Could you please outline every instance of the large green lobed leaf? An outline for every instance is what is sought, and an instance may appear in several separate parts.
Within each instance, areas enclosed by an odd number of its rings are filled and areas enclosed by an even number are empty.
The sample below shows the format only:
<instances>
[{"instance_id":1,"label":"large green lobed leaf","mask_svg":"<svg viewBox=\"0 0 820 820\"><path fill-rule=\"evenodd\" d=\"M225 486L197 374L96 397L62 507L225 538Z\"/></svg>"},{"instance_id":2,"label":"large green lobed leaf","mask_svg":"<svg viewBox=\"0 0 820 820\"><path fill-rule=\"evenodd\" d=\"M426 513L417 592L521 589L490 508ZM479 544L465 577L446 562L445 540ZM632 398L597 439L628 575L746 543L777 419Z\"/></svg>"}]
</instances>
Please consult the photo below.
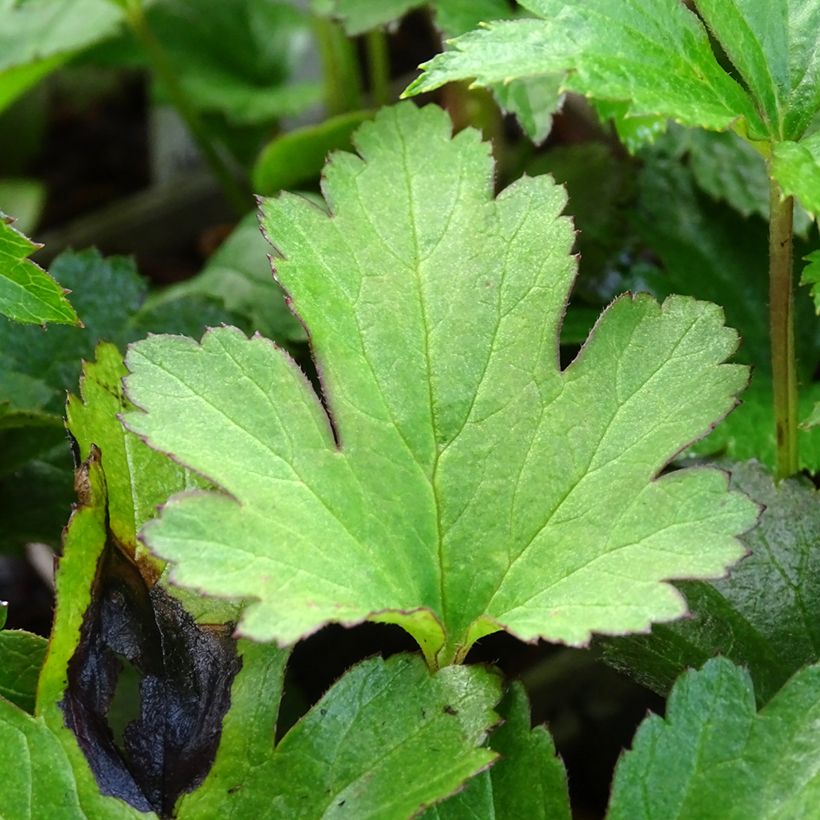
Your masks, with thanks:
<instances>
[{"instance_id":1,"label":"large green lobed leaf","mask_svg":"<svg viewBox=\"0 0 820 820\"><path fill-rule=\"evenodd\" d=\"M725 659L710 660L699 672L689 671L678 681L668 701L665 719L652 715L639 728L630 751L625 754L616 770L607 820L645 820L719 817L726 820L816 817L820 799L820 665L810 666L800 670L760 712L755 711L754 689L748 674Z\"/></svg>"},{"instance_id":2,"label":"large green lobed leaf","mask_svg":"<svg viewBox=\"0 0 820 820\"><path fill-rule=\"evenodd\" d=\"M226 327L206 334L201 344L175 337L152 337L130 348L127 394L140 411L126 416L129 427L221 487L225 493L176 496L142 533L147 545L174 564L173 581L215 595L250 599L239 628L245 636L287 644L331 621L352 624L367 618L399 623L415 636L433 666L462 658L476 638L502 628L527 641L539 638L582 645L593 631L624 633L684 614L683 601L666 578L719 576L743 551L735 536L752 526L758 512L745 497L728 493L725 474L705 468L658 475L673 456L730 409L747 378L746 367L722 364L738 343L716 306L686 298L670 298L661 306L647 296L619 299L606 310L578 358L563 372L557 367L560 320L574 276L572 224L560 215L566 196L548 177L521 180L493 199L490 150L471 129L453 137L443 111L406 104L382 111L355 139L360 156L337 154L324 172L329 215L300 197L286 195L264 203L264 227L283 255L276 272L310 333L327 409L291 360L267 341Z\"/></svg>"}]
</instances>

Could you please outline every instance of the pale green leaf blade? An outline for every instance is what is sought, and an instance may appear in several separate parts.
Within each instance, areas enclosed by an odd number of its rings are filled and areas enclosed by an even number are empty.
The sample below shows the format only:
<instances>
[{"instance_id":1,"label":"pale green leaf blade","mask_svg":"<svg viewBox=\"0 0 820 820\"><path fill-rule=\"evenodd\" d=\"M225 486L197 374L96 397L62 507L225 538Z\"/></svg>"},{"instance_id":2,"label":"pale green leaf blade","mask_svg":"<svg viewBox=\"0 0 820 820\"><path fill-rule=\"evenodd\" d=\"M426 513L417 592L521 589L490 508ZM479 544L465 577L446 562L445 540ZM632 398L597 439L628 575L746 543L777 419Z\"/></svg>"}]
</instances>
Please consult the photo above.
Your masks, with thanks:
<instances>
[{"instance_id":1,"label":"pale green leaf blade","mask_svg":"<svg viewBox=\"0 0 820 820\"><path fill-rule=\"evenodd\" d=\"M406 90L405 95L429 91L451 81L473 79L479 86L558 74L564 77L563 87L597 99L628 103L631 116L662 116L686 124L722 130L741 118L756 138L765 138L766 131L746 92L717 64L704 29L694 14L676 0L634 1L606 0L568 4L554 0L531 0L526 6L545 19L497 22L453 40L450 49L422 66L423 74Z\"/></svg>"},{"instance_id":2,"label":"pale green leaf blade","mask_svg":"<svg viewBox=\"0 0 820 820\"><path fill-rule=\"evenodd\" d=\"M20 232L29 233L35 229L42 214L46 198L46 187L40 180L28 178L7 178L0 178L0 212L14 214L16 219L15 225Z\"/></svg>"},{"instance_id":3,"label":"pale green leaf blade","mask_svg":"<svg viewBox=\"0 0 820 820\"><path fill-rule=\"evenodd\" d=\"M284 196L265 204L265 229L283 255L276 272L309 330L330 416L292 362L267 341L224 328L205 335L201 346L189 340L156 337L134 345L129 354L128 396L143 412L128 414L129 427L213 481L229 495L178 496L144 532L148 545L174 564L174 581L215 594L252 599L239 628L246 636L289 643L329 620L350 624L369 617L399 623L416 637L433 664L459 658L479 636L503 628L527 640L541 637L583 645L592 631L629 632L684 613L681 600L664 578L718 576L742 551L734 536L753 525L757 509L739 495L726 495L726 477L712 470L683 471L655 479L669 460L731 408L747 377L745 367L722 364L738 344L717 307L689 299L620 298L604 313L578 359L562 373L556 363L560 320L573 276L571 225L560 214L566 198L549 177L523 179L493 199L489 150L470 129L454 137L441 110L404 105L385 110L361 129L355 142L361 156L336 155L324 173L331 215L298 197Z\"/></svg>"},{"instance_id":4,"label":"pale green leaf blade","mask_svg":"<svg viewBox=\"0 0 820 820\"><path fill-rule=\"evenodd\" d=\"M820 427L820 400L814 404L811 412L804 421L801 426L810 429ZM817 463L820 463L819 459Z\"/></svg>"},{"instance_id":5,"label":"pale green leaf blade","mask_svg":"<svg viewBox=\"0 0 820 820\"><path fill-rule=\"evenodd\" d=\"M630 751L623 756L616 770L608 820L714 817L738 820L813 816L820 801L820 704L817 694L820 683L820 666L810 666L800 670L764 708L756 713L753 686L748 674L723 658L709 661L700 671L685 673L675 686L667 704L666 717L650 716L639 728Z\"/></svg>"},{"instance_id":6,"label":"pale green leaf blade","mask_svg":"<svg viewBox=\"0 0 820 820\"><path fill-rule=\"evenodd\" d=\"M697 7L757 101L773 137L777 140L800 138L820 106L820 51L817 46L817 34L820 29L820 4L815 0L697 0Z\"/></svg>"},{"instance_id":7,"label":"pale green leaf blade","mask_svg":"<svg viewBox=\"0 0 820 820\"><path fill-rule=\"evenodd\" d=\"M807 255L803 260L809 263L803 268L800 284L810 287L810 292L815 304L817 313L820 314L820 249Z\"/></svg>"},{"instance_id":8,"label":"pale green leaf blade","mask_svg":"<svg viewBox=\"0 0 820 820\"><path fill-rule=\"evenodd\" d=\"M505 722L491 734L490 747L501 756L489 770L472 779L463 791L427 811L422 817L426 820L474 820L478 818L527 818L531 820L570 820L570 811L565 771L561 760L556 755L553 741L546 728L542 726L531 729L529 701L521 683L514 683L498 710Z\"/></svg>"},{"instance_id":9,"label":"pale green leaf blade","mask_svg":"<svg viewBox=\"0 0 820 820\"><path fill-rule=\"evenodd\" d=\"M66 298L63 289L48 273L27 258L39 247L15 229L0 215L0 314L18 322L33 324L55 323L59 324L80 325L80 320Z\"/></svg>"},{"instance_id":10,"label":"pale green leaf blade","mask_svg":"<svg viewBox=\"0 0 820 820\"><path fill-rule=\"evenodd\" d=\"M796 197L800 204L810 213L814 215L820 214L820 130L812 135L804 138L798 142L788 141L781 142L775 145L772 166L772 173L782 188L784 195Z\"/></svg>"},{"instance_id":11,"label":"pale green leaf blade","mask_svg":"<svg viewBox=\"0 0 820 820\"><path fill-rule=\"evenodd\" d=\"M116 33L123 21L123 12L108 0L13 0L0 0L0 110L6 107L23 92L64 63L77 52Z\"/></svg>"},{"instance_id":12,"label":"pale green leaf blade","mask_svg":"<svg viewBox=\"0 0 820 820\"><path fill-rule=\"evenodd\" d=\"M746 493L764 509L757 526L741 537L750 554L733 569L728 577L710 582L684 582L679 585L689 603L690 617L670 624L654 625L650 636L634 636L601 642L605 658L660 693L666 694L677 676L687 668L700 666L707 659L720 653L749 669L760 702L765 704L795 671L820 657L820 556L815 546L820 542L820 498L812 483L802 478L790 478L775 485L770 473L755 462L732 465L732 486Z\"/></svg>"},{"instance_id":13,"label":"pale green leaf blade","mask_svg":"<svg viewBox=\"0 0 820 820\"><path fill-rule=\"evenodd\" d=\"M46 640L41 636L22 630L0 630L0 700L4 698L26 712L33 713L37 683L46 649Z\"/></svg>"}]
</instances>

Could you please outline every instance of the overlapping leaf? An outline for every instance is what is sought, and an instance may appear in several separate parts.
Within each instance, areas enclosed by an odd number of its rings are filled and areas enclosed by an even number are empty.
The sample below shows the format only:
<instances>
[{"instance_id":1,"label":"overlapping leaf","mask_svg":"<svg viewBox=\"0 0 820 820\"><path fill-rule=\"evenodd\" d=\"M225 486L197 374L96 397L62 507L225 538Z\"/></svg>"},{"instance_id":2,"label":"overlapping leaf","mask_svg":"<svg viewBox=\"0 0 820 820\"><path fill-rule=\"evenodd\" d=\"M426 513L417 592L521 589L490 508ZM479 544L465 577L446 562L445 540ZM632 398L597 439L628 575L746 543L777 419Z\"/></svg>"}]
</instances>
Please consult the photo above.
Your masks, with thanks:
<instances>
[{"instance_id":1,"label":"overlapping leaf","mask_svg":"<svg viewBox=\"0 0 820 820\"><path fill-rule=\"evenodd\" d=\"M477 818L527 818L531 820L570 820L570 811L565 772L560 759L556 756L552 739L544 726L531 729L529 703L522 685L518 682L512 686L499 710L505 720L504 724L493 732L490 743L492 749L500 754L500 758L489 770L471 780L463 791L423 814L423 820L473 820Z\"/></svg>"},{"instance_id":2,"label":"overlapping leaf","mask_svg":"<svg viewBox=\"0 0 820 820\"><path fill-rule=\"evenodd\" d=\"M620 122L633 118L649 124L644 133L650 142L662 118L719 131L731 128L774 153L772 172L787 193L796 195L809 212L816 212L819 169L817 135L807 136L820 105L820 64L817 57L816 34L820 21L820 4L815 0L700 0L695 4L746 86L740 84L717 61L702 21L679 0L592 0L582 3L566 3L561 0L527 0L522 4L543 19L498 22L454 40L451 49L422 66L423 74L405 91L407 95L431 90L451 81L469 79L484 86L526 78L552 83L559 77L563 89L579 92L613 109Z\"/></svg>"},{"instance_id":3,"label":"overlapping leaf","mask_svg":"<svg viewBox=\"0 0 820 820\"><path fill-rule=\"evenodd\" d=\"M179 818L211 818L217 816L312 818L343 814L355 817L400 820L454 792L468 778L492 763L496 754L480 746L496 717L492 710L499 696L499 680L492 672L476 666L447 668L431 676L420 657L404 655L367 660L347 672L326 694L273 748L273 739L286 651L242 642L245 663L232 692L232 712L227 715L222 743L212 772L199 790L181 801Z\"/></svg>"},{"instance_id":4,"label":"overlapping leaf","mask_svg":"<svg viewBox=\"0 0 820 820\"><path fill-rule=\"evenodd\" d=\"M0 212L0 314L18 322L33 324L55 323L73 325L79 325L80 321L66 298L64 289L41 268L27 258L38 247L11 226Z\"/></svg>"},{"instance_id":5,"label":"overlapping leaf","mask_svg":"<svg viewBox=\"0 0 820 820\"><path fill-rule=\"evenodd\" d=\"M716 817L736 820L815 816L820 800L820 719L820 665L811 666L799 671L763 709L756 713L753 684L747 673L724 659L714 659L697 672L687 672L675 686L667 704L666 717L651 716L639 728L630 751L621 760L616 771L608 820Z\"/></svg>"},{"instance_id":6,"label":"overlapping leaf","mask_svg":"<svg viewBox=\"0 0 820 820\"><path fill-rule=\"evenodd\" d=\"M424 73L404 92L411 94L430 90L453 80L473 79L479 85L507 82L517 78L561 77L563 88L603 100L627 103L629 116L662 116L687 124L723 130L742 117L749 132L758 139L768 136L765 126L744 89L720 67L710 47L706 31L693 13L677 0L601 0L568 4L558 0L529 0L523 5L541 18L495 23L456 39L449 50L423 65Z\"/></svg>"},{"instance_id":7,"label":"overlapping leaf","mask_svg":"<svg viewBox=\"0 0 820 820\"><path fill-rule=\"evenodd\" d=\"M404 105L385 110L356 136L359 156L338 154L325 171L329 215L299 197L287 196L265 203L265 229L284 255L276 273L310 331L328 410L292 362L270 343L225 327L206 334L201 345L185 339L157 336L131 346L127 395L142 411L127 416L130 428L220 486L226 493L176 497L142 536L159 555L174 562L174 581L216 595L249 598L239 630L247 636L286 644L330 621L353 623L369 618L399 623L415 636L433 665L460 659L477 638L503 628L529 641L539 637L582 645L593 631L628 632L684 613L680 598L664 578L717 576L743 551L735 537L756 520L755 505L727 491L725 475L705 468L656 477L674 454L730 409L747 376L744 367L721 364L738 343L714 305L673 297L660 306L649 297L619 299L605 312L579 358L563 373L557 366L557 332L573 276L571 225L559 216L565 196L548 177L521 180L493 200L490 151L470 129L451 139L449 123L441 110Z\"/></svg>"},{"instance_id":8,"label":"overlapping leaf","mask_svg":"<svg viewBox=\"0 0 820 820\"><path fill-rule=\"evenodd\" d=\"M679 585L688 601L691 617L671 624L655 625L650 636L634 636L601 642L605 658L665 695L678 675L689 667L696 667L712 656L720 653L749 668L760 703L766 703L793 673L806 664L820 660L820 558L816 545L820 542L820 499L814 486L803 478L792 478L775 485L770 474L756 462L732 465L732 485L765 507L757 526L742 537L750 554L733 569L728 578L709 582L684 582Z\"/></svg>"}]
</instances>

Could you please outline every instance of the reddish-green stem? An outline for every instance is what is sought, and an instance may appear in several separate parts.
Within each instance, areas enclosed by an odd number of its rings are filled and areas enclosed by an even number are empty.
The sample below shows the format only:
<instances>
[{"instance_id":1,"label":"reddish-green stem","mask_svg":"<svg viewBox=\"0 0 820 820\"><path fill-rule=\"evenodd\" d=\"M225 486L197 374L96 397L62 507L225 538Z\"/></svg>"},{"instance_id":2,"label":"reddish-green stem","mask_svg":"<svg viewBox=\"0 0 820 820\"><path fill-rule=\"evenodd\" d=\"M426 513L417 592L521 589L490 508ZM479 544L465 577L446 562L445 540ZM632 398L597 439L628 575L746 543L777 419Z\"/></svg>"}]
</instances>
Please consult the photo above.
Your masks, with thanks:
<instances>
[{"instance_id":1,"label":"reddish-green stem","mask_svg":"<svg viewBox=\"0 0 820 820\"><path fill-rule=\"evenodd\" d=\"M779 184L773 178L770 183L769 288L770 333L776 440L776 478L780 480L796 473L799 469L797 431L797 385L794 337L793 274L793 197L783 197Z\"/></svg>"}]
</instances>

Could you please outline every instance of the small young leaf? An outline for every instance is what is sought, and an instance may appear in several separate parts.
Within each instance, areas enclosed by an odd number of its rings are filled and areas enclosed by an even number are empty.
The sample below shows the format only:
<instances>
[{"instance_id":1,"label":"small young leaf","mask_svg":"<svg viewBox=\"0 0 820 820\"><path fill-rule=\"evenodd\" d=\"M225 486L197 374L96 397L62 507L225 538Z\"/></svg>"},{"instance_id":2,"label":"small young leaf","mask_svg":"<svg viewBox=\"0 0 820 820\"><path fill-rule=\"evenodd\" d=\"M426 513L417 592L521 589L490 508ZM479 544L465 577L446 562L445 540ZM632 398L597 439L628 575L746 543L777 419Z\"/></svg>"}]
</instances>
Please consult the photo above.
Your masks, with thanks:
<instances>
[{"instance_id":1,"label":"small young leaf","mask_svg":"<svg viewBox=\"0 0 820 820\"><path fill-rule=\"evenodd\" d=\"M490 746L500 756L491 769L472 779L463 791L427 811L422 816L423 820L473 820L477 818L525 818L529 820L570 820L570 811L565 771L561 760L556 755L552 739L544 726L531 729L529 701L521 683L514 683L498 710L505 722L491 734Z\"/></svg>"},{"instance_id":2,"label":"small young leaf","mask_svg":"<svg viewBox=\"0 0 820 820\"><path fill-rule=\"evenodd\" d=\"M398 623L417 638L432 666L461 659L477 638L503 628L525 640L544 638L582 646L594 631L624 633L684 614L683 603L666 578L718 576L743 552L735 537L756 521L756 507L739 494L727 494L725 476L710 469L686 470L656 477L672 457L731 408L748 375L744 366L721 364L738 343L717 307L686 298L669 298L661 307L650 297L620 298L605 311L579 357L563 373L556 362L560 321L574 274L571 224L559 215L566 198L549 177L524 178L493 199L490 151L469 128L453 138L443 111L406 104L385 110L357 133L358 155L336 154L325 172L326 213L299 197L285 196L265 203L265 228L283 254L276 273L309 329L328 410L290 359L265 340L224 328L207 333L201 344L174 337L152 337L131 347L126 394L141 411L127 415L128 427L218 485L226 492L177 496L142 534L150 548L174 563L174 582L222 596L251 598L239 627L244 636L287 644L331 621L352 624L367 618Z\"/></svg>"},{"instance_id":3,"label":"small young leaf","mask_svg":"<svg viewBox=\"0 0 820 820\"><path fill-rule=\"evenodd\" d=\"M678 585L688 600L691 617L671 624L654 625L650 636L633 636L600 642L606 659L662 694L666 694L677 676L688 667L698 666L717 653L749 668L760 703L766 703L794 672L805 664L816 661L820 652L820 541L820 498L812 483L800 478L787 479L775 485L770 474L754 462L732 466L732 484L764 507L758 526L741 537L750 554L732 570L728 578L709 582L683 582Z\"/></svg>"},{"instance_id":4,"label":"small young leaf","mask_svg":"<svg viewBox=\"0 0 820 820\"><path fill-rule=\"evenodd\" d=\"M540 18L494 23L452 41L452 48L422 66L423 74L406 89L406 95L430 91L450 81L472 79L480 86L526 78L563 77L562 87L604 101L620 101L628 105L628 116L660 116L684 123L723 131L741 117L749 134L761 140L769 135L747 92L720 67L713 53L705 30L695 14L677 0L638 0L628 3L617 0L594 0L569 4L559 0L528 0L524 5Z\"/></svg>"},{"instance_id":5,"label":"small young leaf","mask_svg":"<svg viewBox=\"0 0 820 820\"><path fill-rule=\"evenodd\" d=\"M820 214L820 130L812 135L797 142L785 141L775 146L772 172L780 184L785 195L795 196L806 210L815 216Z\"/></svg>"},{"instance_id":6,"label":"small young leaf","mask_svg":"<svg viewBox=\"0 0 820 820\"><path fill-rule=\"evenodd\" d=\"M373 115L369 111L347 112L319 123L292 130L278 136L265 147L256 162L253 171L253 188L258 194L271 195L287 188L297 188L318 178L330 151L351 148L351 135L363 122ZM254 229L259 229L254 222Z\"/></svg>"},{"instance_id":7,"label":"small young leaf","mask_svg":"<svg viewBox=\"0 0 820 820\"><path fill-rule=\"evenodd\" d=\"M39 247L12 227L0 212L0 314L18 322L33 324L53 323L57 324L80 325L80 320L66 298L63 288L47 273L27 257Z\"/></svg>"},{"instance_id":8,"label":"small young leaf","mask_svg":"<svg viewBox=\"0 0 820 820\"><path fill-rule=\"evenodd\" d=\"M411 816L420 808L445 797L492 762L496 754L480 745L497 717L492 710L499 697L499 679L481 667L452 667L431 676L419 656L402 655L368 660L349 670L273 749L277 697L281 690L281 665L286 655L281 650L244 644L246 662L234 688L235 723L230 713L215 767L199 791L183 799L178 816L183 820L234 815L238 817L270 816L309 820L337 814L358 818L397 820ZM238 725L243 715L250 718L251 731ZM260 699L259 685L250 686L251 680L263 685L266 698Z\"/></svg>"},{"instance_id":9,"label":"small young leaf","mask_svg":"<svg viewBox=\"0 0 820 820\"><path fill-rule=\"evenodd\" d=\"M760 712L755 711L754 689L748 674L725 659L713 659L697 672L686 672L676 684L667 703L666 718L652 715L639 727L631 749L622 758L616 770L607 820L642 820L711 817L739 820L814 816L820 801L820 780L817 775L820 740L820 664L800 670Z\"/></svg>"}]
</instances>

